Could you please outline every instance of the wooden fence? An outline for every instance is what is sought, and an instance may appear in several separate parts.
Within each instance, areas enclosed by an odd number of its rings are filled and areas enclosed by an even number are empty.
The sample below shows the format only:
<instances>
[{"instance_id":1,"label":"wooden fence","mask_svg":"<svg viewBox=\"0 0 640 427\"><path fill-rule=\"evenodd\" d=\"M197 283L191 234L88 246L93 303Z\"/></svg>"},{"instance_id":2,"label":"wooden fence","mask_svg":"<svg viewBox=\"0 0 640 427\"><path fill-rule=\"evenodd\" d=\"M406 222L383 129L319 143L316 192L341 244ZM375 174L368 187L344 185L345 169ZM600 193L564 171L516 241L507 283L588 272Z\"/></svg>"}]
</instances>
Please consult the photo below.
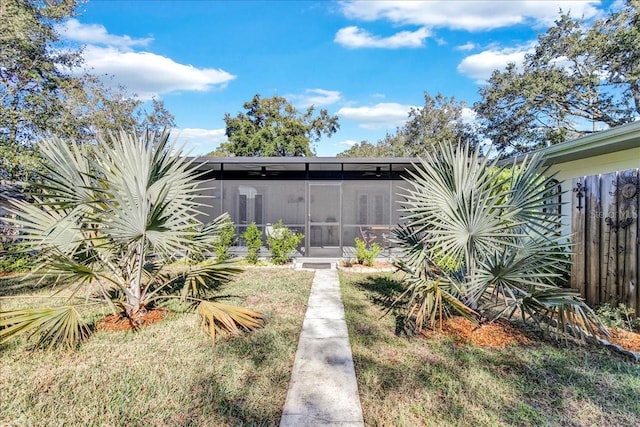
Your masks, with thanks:
<instances>
[{"instance_id":1,"label":"wooden fence","mask_svg":"<svg viewBox=\"0 0 640 427\"><path fill-rule=\"evenodd\" d=\"M640 315L640 227L638 217L640 210L640 169L632 169L613 173L578 178L573 181L572 202L571 206L573 241L572 287L579 290L588 303L592 306L608 302L614 304L623 303L635 310L636 315Z\"/></svg>"}]
</instances>

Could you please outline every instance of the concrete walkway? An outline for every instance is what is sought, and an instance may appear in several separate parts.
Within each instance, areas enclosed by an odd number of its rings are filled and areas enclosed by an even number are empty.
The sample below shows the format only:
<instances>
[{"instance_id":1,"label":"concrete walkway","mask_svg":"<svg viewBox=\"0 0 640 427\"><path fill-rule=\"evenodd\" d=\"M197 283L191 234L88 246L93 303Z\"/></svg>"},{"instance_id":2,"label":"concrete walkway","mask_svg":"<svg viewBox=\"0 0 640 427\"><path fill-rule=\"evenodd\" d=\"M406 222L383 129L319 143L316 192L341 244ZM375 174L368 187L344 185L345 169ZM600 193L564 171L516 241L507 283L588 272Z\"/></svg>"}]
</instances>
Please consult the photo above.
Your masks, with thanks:
<instances>
[{"instance_id":1,"label":"concrete walkway","mask_svg":"<svg viewBox=\"0 0 640 427\"><path fill-rule=\"evenodd\" d=\"M351 351L341 298L338 276L335 269L328 270L316 270L313 281L307 309L299 342L288 392L280 425L281 427L298 426L364 426Z\"/></svg>"}]
</instances>

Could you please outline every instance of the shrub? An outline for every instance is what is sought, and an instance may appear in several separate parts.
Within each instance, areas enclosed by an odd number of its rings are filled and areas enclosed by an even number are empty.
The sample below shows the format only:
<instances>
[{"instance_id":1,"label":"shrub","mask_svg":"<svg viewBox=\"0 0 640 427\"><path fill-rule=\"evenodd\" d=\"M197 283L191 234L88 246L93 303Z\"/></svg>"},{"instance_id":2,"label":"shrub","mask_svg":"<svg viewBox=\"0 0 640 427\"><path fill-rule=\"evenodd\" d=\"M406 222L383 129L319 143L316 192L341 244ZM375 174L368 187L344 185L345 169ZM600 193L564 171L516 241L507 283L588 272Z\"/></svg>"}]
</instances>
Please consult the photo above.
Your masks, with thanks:
<instances>
[{"instance_id":1,"label":"shrub","mask_svg":"<svg viewBox=\"0 0 640 427\"><path fill-rule=\"evenodd\" d=\"M29 270L35 266L33 254L26 251L24 245L17 243L8 243L8 244L0 246L0 253L2 254L0 257L0 272L10 273L11 272L24 272Z\"/></svg>"},{"instance_id":2,"label":"shrub","mask_svg":"<svg viewBox=\"0 0 640 427\"><path fill-rule=\"evenodd\" d=\"M640 318L634 318L634 309L621 303L616 307L614 307L607 302L598 309L596 313L600 319L607 327L623 329L630 331L634 331L634 329L640 329Z\"/></svg>"},{"instance_id":3,"label":"shrub","mask_svg":"<svg viewBox=\"0 0 640 427\"><path fill-rule=\"evenodd\" d=\"M247 247L247 261L252 264L256 264L258 261L258 256L260 248L262 245L262 232L258 228L254 221L247 228L245 232L242 235L242 236L246 243Z\"/></svg>"},{"instance_id":4,"label":"shrub","mask_svg":"<svg viewBox=\"0 0 640 427\"><path fill-rule=\"evenodd\" d=\"M286 264L295 250L304 237L302 234L293 232L283 224L281 218L277 223L273 225L273 231L267 234L267 245L271 254L271 259L274 264Z\"/></svg>"},{"instance_id":5,"label":"shrub","mask_svg":"<svg viewBox=\"0 0 640 427\"><path fill-rule=\"evenodd\" d=\"M383 248L378 244L374 242L370 244L368 249L366 242L362 239L355 237L356 257L358 264L363 264L367 266L373 266L375 258L379 255Z\"/></svg>"},{"instance_id":6,"label":"shrub","mask_svg":"<svg viewBox=\"0 0 640 427\"><path fill-rule=\"evenodd\" d=\"M231 246L236 240L236 227L228 216L224 222L218 235L214 235L214 249L216 256L216 260L219 262L223 262L229 259L230 255L229 251Z\"/></svg>"}]
</instances>

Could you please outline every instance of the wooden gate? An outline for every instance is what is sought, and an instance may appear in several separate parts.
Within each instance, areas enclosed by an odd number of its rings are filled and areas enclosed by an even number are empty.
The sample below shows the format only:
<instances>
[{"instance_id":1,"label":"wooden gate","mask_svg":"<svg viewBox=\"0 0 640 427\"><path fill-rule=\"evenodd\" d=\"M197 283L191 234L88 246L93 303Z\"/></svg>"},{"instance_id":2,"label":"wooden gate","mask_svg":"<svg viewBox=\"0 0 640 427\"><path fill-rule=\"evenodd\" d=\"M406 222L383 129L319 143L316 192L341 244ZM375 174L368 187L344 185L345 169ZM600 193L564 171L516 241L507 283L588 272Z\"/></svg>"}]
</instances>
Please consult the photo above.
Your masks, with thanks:
<instances>
[{"instance_id":1,"label":"wooden gate","mask_svg":"<svg viewBox=\"0 0 640 427\"><path fill-rule=\"evenodd\" d=\"M635 310L636 315L640 315L640 292L639 288L640 274L640 229L638 217L640 210L640 169L632 169L613 173L578 178L573 180L571 209L573 241L572 287L579 290L588 303L592 306L608 302L614 304L623 303Z\"/></svg>"}]
</instances>

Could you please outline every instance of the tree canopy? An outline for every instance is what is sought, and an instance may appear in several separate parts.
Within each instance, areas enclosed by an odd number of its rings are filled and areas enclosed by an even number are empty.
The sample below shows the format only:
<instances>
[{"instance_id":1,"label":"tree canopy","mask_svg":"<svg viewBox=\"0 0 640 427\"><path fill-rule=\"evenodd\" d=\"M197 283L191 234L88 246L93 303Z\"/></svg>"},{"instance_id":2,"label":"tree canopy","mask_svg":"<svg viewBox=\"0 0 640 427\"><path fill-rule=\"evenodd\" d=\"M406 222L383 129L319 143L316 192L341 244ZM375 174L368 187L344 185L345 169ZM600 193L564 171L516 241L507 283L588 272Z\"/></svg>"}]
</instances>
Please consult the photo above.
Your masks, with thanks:
<instances>
[{"instance_id":1,"label":"tree canopy","mask_svg":"<svg viewBox=\"0 0 640 427\"><path fill-rule=\"evenodd\" d=\"M174 118L166 109L162 101L154 100L149 112L143 109L144 102L136 97L125 93L125 88L114 90L107 88L94 76L86 74L79 76L72 72L82 64L81 51L64 45L55 29L56 25L73 16L78 5L77 0L3 0L0 4L0 179L27 180L33 178L37 154L33 145L43 138L53 135L82 142L94 141L103 133L118 131L122 129L140 131L147 128L154 130L174 126Z\"/></svg>"},{"instance_id":2,"label":"tree canopy","mask_svg":"<svg viewBox=\"0 0 640 427\"><path fill-rule=\"evenodd\" d=\"M268 98L262 98L257 93L251 100L243 104L244 112L240 112L234 117L227 113L224 118L228 142L222 144L214 155L220 154L240 156L274 156L278 157L311 156L316 152L312 144L318 142L323 135L329 137L339 130L338 116L330 116L326 109L322 109L316 114L315 106L310 106L303 112L299 111L283 97L275 96Z\"/></svg>"},{"instance_id":3,"label":"tree canopy","mask_svg":"<svg viewBox=\"0 0 640 427\"><path fill-rule=\"evenodd\" d=\"M604 126L611 127L634 121L640 114L640 19L637 2L628 0L624 8L590 25L563 12L553 26L540 35L535 50L526 55L522 68L511 63L504 71L495 70L486 85L480 89L481 100L473 106L482 121L484 134L499 148L509 148L519 151L527 151L560 142L599 130Z\"/></svg>"},{"instance_id":4,"label":"tree canopy","mask_svg":"<svg viewBox=\"0 0 640 427\"><path fill-rule=\"evenodd\" d=\"M53 116L64 107L60 93L72 78L62 72L61 68L77 65L80 60L79 52L51 48L59 42L59 37L54 28L55 24L71 16L76 6L76 0L60 0L45 2L21 0L5 0L0 7L0 88L0 137L3 141L13 143L24 143L43 131L52 127Z\"/></svg>"},{"instance_id":5,"label":"tree canopy","mask_svg":"<svg viewBox=\"0 0 640 427\"><path fill-rule=\"evenodd\" d=\"M395 134L387 134L384 139L375 144L364 141L339 154L340 157L410 157L423 155L435 145L443 143L463 143L475 147L478 142L478 135L472 123L464 119L464 112L467 105L463 102L459 102L453 97L446 97L439 93L434 98L425 91L424 96L424 106L410 109L407 122L396 130Z\"/></svg>"}]
</instances>

